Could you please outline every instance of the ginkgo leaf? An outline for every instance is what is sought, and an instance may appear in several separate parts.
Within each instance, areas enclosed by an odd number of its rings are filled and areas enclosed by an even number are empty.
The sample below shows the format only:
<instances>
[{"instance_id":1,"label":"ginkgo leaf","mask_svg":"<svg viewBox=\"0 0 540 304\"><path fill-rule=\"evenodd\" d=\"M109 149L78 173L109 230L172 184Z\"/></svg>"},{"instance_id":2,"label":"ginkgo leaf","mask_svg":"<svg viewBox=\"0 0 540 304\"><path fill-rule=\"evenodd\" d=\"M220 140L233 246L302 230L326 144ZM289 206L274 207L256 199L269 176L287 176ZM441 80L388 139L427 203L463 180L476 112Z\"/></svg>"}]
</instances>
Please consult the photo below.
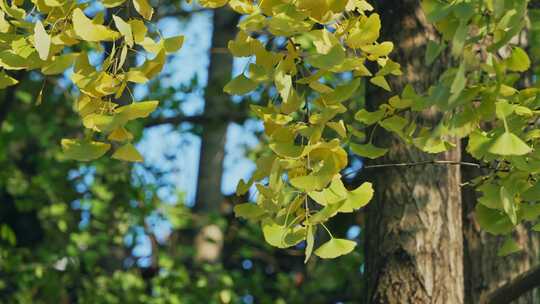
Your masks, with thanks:
<instances>
[{"instance_id":1,"label":"ginkgo leaf","mask_svg":"<svg viewBox=\"0 0 540 304\"><path fill-rule=\"evenodd\" d=\"M127 143L116 150L111 157L115 159L127 161L132 162L141 162L143 161L143 157L131 143Z\"/></svg>"},{"instance_id":2,"label":"ginkgo leaf","mask_svg":"<svg viewBox=\"0 0 540 304\"><path fill-rule=\"evenodd\" d=\"M521 246L511 237L508 237L503 244L498 250L497 252L497 256L501 257L505 256L518 252L522 250Z\"/></svg>"},{"instance_id":3,"label":"ginkgo leaf","mask_svg":"<svg viewBox=\"0 0 540 304\"><path fill-rule=\"evenodd\" d=\"M73 12L72 17L73 25L76 35L84 40L94 42L114 40L120 37L120 35L118 32L111 30L105 26L98 24L93 23L90 19L86 17L82 10L76 7Z\"/></svg>"},{"instance_id":4,"label":"ginkgo leaf","mask_svg":"<svg viewBox=\"0 0 540 304\"><path fill-rule=\"evenodd\" d=\"M332 238L327 242L322 245L313 252L318 256L325 259L330 259L338 257L349 253L353 251L356 246L356 242L346 239Z\"/></svg>"},{"instance_id":5,"label":"ginkgo leaf","mask_svg":"<svg viewBox=\"0 0 540 304\"><path fill-rule=\"evenodd\" d=\"M324 174L311 174L311 175L295 177L290 180L291 185L298 189L305 191L312 191L321 189L325 187L332 179L332 175Z\"/></svg>"},{"instance_id":6,"label":"ginkgo leaf","mask_svg":"<svg viewBox=\"0 0 540 304\"><path fill-rule=\"evenodd\" d=\"M364 20L366 21L357 23L356 22L356 26L351 30L346 42L350 47L355 48L359 48L366 45L371 44L378 39L381 27L381 22L379 14L372 14Z\"/></svg>"},{"instance_id":7,"label":"ginkgo leaf","mask_svg":"<svg viewBox=\"0 0 540 304\"><path fill-rule=\"evenodd\" d=\"M509 70L517 72L523 72L527 71L530 67L531 66L531 62L528 55L527 54L522 48L518 47L514 47L512 50L512 54L511 55L506 61L506 65Z\"/></svg>"},{"instance_id":8,"label":"ginkgo leaf","mask_svg":"<svg viewBox=\"0 0 540 304\"><path fill-rule=\"evenodd\" d=\"M306 235L306 241L305 256L304 263L307 263L313 251L315 240L314 226L310 225L307 226Z\"/></svg>"},{"instance_id":9,"label":"ginkgo leaf","mask_svg":"<svg viewBox=\"0 0 540 304\"><path fill-rule=\"evenodd\" d=\"M62 139L61 144L65 158L72 159L80 161L88 161L96 159L104 155L110 148L110 144L94 141L90 141L70 139Z\"/></svg>"},{"instance_id":10,"label":"ginkgo leaf","mask_svg":"<svg viewBox=\"0 0 540 304\"><path fill-rule=\"evenodd\" d=\"M515 204L513 195L503 186L502 186L499 191L500 201L502 202L503 208L506 213L510 219L512 223L512 224L516 225L517 223L517 208Z\"/></svg>"},{"instance_id":11,"label":"ginkgo leaf","mask_svg":"<svg viewBox=\"0 0 540 304\"><path fill-rule=\"evenodd\" d=\"M305 228L298 226L292 227L288 227L284 225L280 225L272 220L271 219L263 220L262 225L263 234L266 242L275 247L281 248L285 248L293 246L297 244L305 238Z\"/></svg>"},{"instance_id":12,"label":"ginkgo leaf","mask_svg":"<svg viewBox=\"0 0 540 304\"><path fill-rule=\"evenodd\" d=\"M123 127L119 127L111 132L107 138L108 139L112 141L116 141L121 142L128 141L133 139L133 135Z\"/></svg>"},{"instance_id":13,"label":"ginkgo leaf","mask_svg":"<svg viewBox=\"0 0 540 304\"><path fill-rule=\"evenodd\" d=\"M134 39L135 42L138 43L142 42L146 36L148 30L144 24L144 22L138 19L132 19L134 20L129 20L128 22L131 27L131 29Z\"/></svg>"},{"instance_id":14,"label":"ginkgo leaf","mask_svg":"<svg viewBox=\"0 0 540 304\"><path fill-rule=\"evenodd\" d=\"M343 205L339 208L339 212L351 212L364 206L372 199L374 191L371 183L366 182L352 191L347 190L343 184L339 175L334 177L329 187L320 191L314 191L308 192L308 195L319 204L325 206L335 204L343 201Z\"/></svg>"},{"instance_id":15,"label":"ginkgo leaf","mask_svg":"<svg viewBox=\"0 0 540 304\"><path fill-rule=\"evenodd\" d=\"M530 153L532 150L523 140L516 135L510 132L505 132L501 135L500 135L490 147L488 151L493 154L501 155L505 156L518 155L516 156L523 155Z\"/></svg>"},{"instance_id":16,"label":"ginkgo leaf","mask_svg":"<svg viewBox=\"0 0 540 304\"><path fill-rule=\"evenodd\" d=\"M307 63L317 68L325 69L329 69L336 66L341 64L345 60L346 54L341 45L336 45L326 54L316 54L311 56L306 59Z\"/></svg>"},{"instance_id":17,"label":"ginkgo leaf","mask_svg":"<svg viewBox=\"0 0 540 304\"><path fill-rule=\"evenodd\" d=\"M383 110L379 110L374 112L370 112L364 109L361 109L356 113L354 118L358 121L363 123L367 125L371 125L381 120L385 115L385 111Z\"/></svg>"},{"instance_id":18,"label":"ginkgo leaf","mask_svg":"<svg viewBox=\"0 0 540 304\"><path fill-rule=\"evenodd\" d=\"M46 31L43 25L40 20L38 20L35 25L34 30L34 41L36 49L39 55L40 59L44 60L48 60L51 44L51 38L50 36Z\"/></svg>"},{"instance_id":19,"label":"ginkgo leaf","mask_svg":"<svg viewBox=\"0 0 540 304\"><path fill-rule=\"evenodd\" d=\"M439 43L430 40L427 45L427 47L425 55L425 62L427 65L431 65L447 46L444 42Z\"/></svg>"},{"instance_id":20,"label":"ginkgo leaf","mask_svg":"<svg viewBox=\"0 0 540 304\"><path fill-rule=\"evenodd\" d=\"M479 224L481 228L490 233L497 235L509 233L514 227L509 218L506 214L499 210L491 209L487 207L482 204L477 204L475 210L475 217Z\"/></svg>"},{"instance_id":21,"label":"ginkgo leaf","mask_svg":"<svg viewBox=\"0 0 540 304\"><path fill-rule=\"evenodd\" d=\"M371 83L380 87L388 91L391 91L390 85L388 83L385 78L386 77L381 76L377 76L370 79L370 81Z\"/></svg>"},{"instance_id":22,"label":"ginkgo leaf","mask_svg":"<svg viewBox=\"0 0 540 304\"><path fill-rule=\"evenodd\" d=\"M181 49L182 46L184 41L184 36L180 35L180 36L171 37L167 38L164 39L164 47L166 52L168 53L172 53L176 52Z\"/></svg>"},{"instance_id":23,"label":"ginkgo leaf","mask_svg":"<svg viewBox=\"0 0 540 304\"><path fill-rule=\"evenodd\" d=\"M156 99L151 101L143 101L130 104L125 106L119 107L115 111L123 116L122 117L128 120L133 120L139 118L144 118L151 114L157 107L159 103Z\"/></svg>"},{"instance_id":24,"label":"ginkgo leaf","mask_svg":"<svg viewBox=\"0 0 540 304\"><path fill-rule=\"evenodd\" d=\"M248 93L254 90L258 85L258 83L248 78L242 74L240 74L240 75L231 80L224 88L223 90L227 93L233 95L243 95Z\"/></svg>"},{"instance_id":25,"label":"ginkgo leaf","mask_svg":"<svg viewBox=\"0 0 540 304\"><path fill-rule=\"evenodd\" d=\"M392 42L387 41L379 44L360 46L361 50L369 54L375 58L372 59L375 59L382 56L386 56L390 54L390 53L393 49L394 46Z\"/></svg>"},{"instance_id":26,"label":"ginkgo leaf","mask_svg":"<svg viewBox=\"0 0 540 304\"><path fill-rule=\"evenodd\" d=\"M375 159L383 156L387 153L388 149L382 148L377 147L370 143L362 145L358 144L351 143L350 145L351 151L360 156L372 159Z\"/></svg>"},{"instance_id":27,"label":"ginkgo leaf","mask_svg":"<svg viewBox=\"0 0 540 304\"><path fill-rule=\"evenodd\" d=\"M459 67L457 71L453 82L452 83L450 92L454 94L458 94L462 92L465 87L466 83L465 70L465 62L462 62Z\"/></svg>"},{"instance_id":28,"label":"ginkgo leaf","mask_svg":"<svg viewBox=\"0 0 540 304\"><path fill-rule=\"evenodd\" d=\"M18 81L7 74L2 70L0 72L0 89L5 89L6 87L14 85L18 83Z\"/></svg>"},{"instance_id":29,"label":"ginkgo leaf","mask_svg":"<svg viewBox=\"0 0 540 304\"><path fill-rule=\"evenodd\" d=\"M264 209L257 205L253 203L242 203L244 204L239 204L234 206L234 212L237 217L241 217L247 219L254 220L259 218L263 215L264 215L266 211Z\"/></svg>"},{"instance_id":30,"label":"ginkgo leaf","mask_svg":"<svg viewBox=\"0 0 540 304\"><path fill-rule=\"evenodd\" d=\"M154 11L152 7L150 5L147 0L133 0L133 4L135 8L136 11L143 17L149 21L152 17Z\"/></svg>"},{"instance_id":31,"label":"ginkgo leaf","mask_svg":"<svg viewBox=\"0 0 540 304\"><path fill-rule=\"evenodd\" d=\"M73 65L75 60L78 55L77 53L68 53L70 54L65 54L58 56L54 56L50 63L42 67L41 72L45 75L54 75L63 73L67 69Z\"/></svg>"},{"instance_id":32,"label":"ginkgo leaf","mask_svg":"<svg viewBox=\"0 0 540 304\"><path fill-rule=\"evenodd\" d=\"M113 19L115 23L116 27L124 37L125 41L128 46L133 47L134 43L134 40L132 32L131 25L123 20L123 19L115 15L113 15Z\"/></svg>"}]
</instances>

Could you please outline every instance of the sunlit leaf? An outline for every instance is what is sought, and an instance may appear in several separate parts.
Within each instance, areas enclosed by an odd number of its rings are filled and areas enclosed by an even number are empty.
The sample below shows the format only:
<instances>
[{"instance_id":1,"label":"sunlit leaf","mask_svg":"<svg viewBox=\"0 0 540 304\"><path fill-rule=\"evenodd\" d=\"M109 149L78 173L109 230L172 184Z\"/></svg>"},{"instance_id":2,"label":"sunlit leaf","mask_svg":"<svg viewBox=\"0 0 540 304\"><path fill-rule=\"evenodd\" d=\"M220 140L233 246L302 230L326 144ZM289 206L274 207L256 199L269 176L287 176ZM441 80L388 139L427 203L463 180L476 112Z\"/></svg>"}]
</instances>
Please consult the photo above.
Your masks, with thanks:
<instances>
[{"instance_id":1,"label":"sunlit leaf","mask_svg":"<svg viewBox=\"0 0 540 304\"><path fill-rule=\"evenodd\" d=\"M345 239L332 238L332 239L325 243L315 250L315 254L320 257L326 259L330 259L338 257L349 253L354 250L356 246L356 242Z\"/></svg>"}]
</instances>

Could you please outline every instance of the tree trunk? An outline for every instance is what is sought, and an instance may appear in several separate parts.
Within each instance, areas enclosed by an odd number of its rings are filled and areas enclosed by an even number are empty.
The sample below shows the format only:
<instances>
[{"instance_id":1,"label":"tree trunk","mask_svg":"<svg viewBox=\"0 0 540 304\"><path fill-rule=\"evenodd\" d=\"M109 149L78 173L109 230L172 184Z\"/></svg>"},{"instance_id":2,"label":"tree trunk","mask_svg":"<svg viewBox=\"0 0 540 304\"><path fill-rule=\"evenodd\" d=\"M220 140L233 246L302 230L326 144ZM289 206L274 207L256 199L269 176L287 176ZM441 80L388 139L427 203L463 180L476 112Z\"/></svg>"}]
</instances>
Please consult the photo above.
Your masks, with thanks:
<instances>
[{"instance_id":1,"label":"tree trunk","mask_svg":"<svg viewBox=\"0 0 540 304\"><path fill-rule=\"evenodd\" d=\"M227 8L214 10L210 63L208 70L208 81L204 95L205 101L204 114L207 119L202 123L201 149L200 156L195 209L203 215L219 212L224 197L221 191L221 184L225 151L226 133L230 121L224 120L230 110L230 98L222 89L232 77L233 59L231 55L225 52L218 52L214 50L226 48L228 41L234 39L238 17L234 12ZM214 262L218 260L223 246L223 233L217 225L205 225L195 238L196 260Z\"/></svg>"},{"instance_id":2,"label":"tree trunk","mask_svg":"<svg viewBox=\"0 0 540 304\"><path fill-rule=\"evenodd\" d=\"M514 233L515 238L524 250L505 257L497 257L498 250L505 240L505 236L495 236L481 230L474 216L474 210L478 197L477 192L471 187L464 187L462 192L463 208L464 257L465 291L465 303L470 304L481 303L487 294L508 282L520 274L538 264L540 241L530 228L519 225ZM535 290L524 295L519 300L512 302L518 304L531 304L540 303L540 298ZM464 182L470 180L479 175L478 169L462 168L462 177Z\"/></svg>"},{"instance_id":3,"label":"tree trunk","mask_svg":"<svg viewBox=\"0 0 540 304\"><path fill-rule=\"evenodd\" d=\"M368 178L374 181L375 198L368 206L366 218L366 251L367 303L437 303L458 304L463 303L463 247L461 217L460 170L459 166L446 166L427 165L405 168L368 169ZM427 22L420 6L420 1L408 0L379 1L377 11L381 14L382 24L381 41L394 41L395 49L393 59L402 65L403 76L389 78L394 94L400 93L406 84L412 84L419 92L425 92L429 85L436 82L447 61L445 56L431 67L424 63L425 48L428 40L436 37L435 31ZM382 133L379 128L375 137L376 145L390 148L389 153L378 163L413 162L437 159L455 161L460 161L459 141L457 148L437 156L429 155L404 144L400 139ZM376 107L380 102L388 99L389 95L378 91L368 93L368 107ZM436 124L440 115L432 111L421 114L419 118L424 123Z\"/></svg>"}]
</instances>

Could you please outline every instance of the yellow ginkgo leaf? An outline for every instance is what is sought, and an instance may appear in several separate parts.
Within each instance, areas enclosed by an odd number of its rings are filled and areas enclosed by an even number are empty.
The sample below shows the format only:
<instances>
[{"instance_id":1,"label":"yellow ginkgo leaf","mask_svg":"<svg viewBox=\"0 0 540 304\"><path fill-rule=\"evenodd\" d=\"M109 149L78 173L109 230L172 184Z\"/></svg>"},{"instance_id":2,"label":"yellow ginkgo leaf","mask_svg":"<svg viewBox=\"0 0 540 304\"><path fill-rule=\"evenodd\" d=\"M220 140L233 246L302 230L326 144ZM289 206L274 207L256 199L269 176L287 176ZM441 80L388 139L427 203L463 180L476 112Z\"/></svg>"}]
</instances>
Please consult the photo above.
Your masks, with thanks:
<instances>
[{"instance_id":1,"label":"yellow ginkgo leaf","mask_svg":"<svg viewBox=\"0 0 540 304\"><path fill-rule=\"evenodd\" d=\"M126 22L121 18L115 15L113 15L113 17L116 27L124 37L125 41L128 46L133 47L134 41L132 31L130 24Z\"/></svg>"},{"instance_id":2,"label":"yellow ginkgo leaf","mask_svg":"<svg viewBox=\"0 0 540 304\"><path fill-rule=\"evenodd\" d=\"M80 8L76 8L73 12L72 18L74 30L77 36L86 41L96 42L103 41L107 41L114 40L120 37L119 33L108 28L108 27L98 24L93 23L92 20L87 17Z\"/></svg>"},{"instance_id":3,"label":"yellow ginkgo leaf","mask_svg":"<svg viewBox=\"0 0 540 304\"><path fill-rule=\"evenodd\" d=\"M142 156L131 143L127 143L116 150L112 156L112 158L120 160L128 161L133 162L140 162L144 161Z\"/></svg>"},{"instance_id":4,"label":"yellow ginkgo leaf","mask_svg":"<svg viewBox=\"0 0 540 304\"><path fill-rule=\"evenodd\" d=\"M133 139L133 135L123 127L119 127L111 132L107 138L112 141L116 141L121 142L127 141Z\"/></svg>"},{"instance_id":5,"label":"yellow ginkgo leaf","mask_svg":"<svg viewBox=\"0 0 540 304\"><path fill-rule=\"evenodd\" d=\"M40 59L45 60L47 60L49 55L51 43L51 38L45 30L45 29L42 23L38 20L35 25L34 30L34 41L35 47L39 55Z\"/></svg>"},{"instance_id":6,"label":"yellow ginkgo leaf","mask_svg":"<svg viewBox=\"0 0 540 304\"><path fill-rule=\"evenodd\" d=\"M124 118L128 120L132 120L134 119L147 117L151 113L155 110L159 102L160 101L154 100L152 101L146 101L134 103L124 106L117 108L116 111Z\"/></svg>"},{"instance_id":7,"label":"yellow ginkgo leaf","mask_svg":"<svg viewBox=\"0 0 540 304\"><path fill-rule=\"evenodd\" d=\"M147 0L133 0L133 3L136 10L141 16L148 20L152 18L153 13L153 9L150 5Z\"/></svg>"},{"instance_id":8,"label":"yellow ginkgo leaf","mask_svg":"<svg viewBox=\"0 0 540 304\"><path fill-rule=\"evenodd\" d=\"M128 23L130 24L132 32L134 39L135 42L138 43L142 42L146 36L147 30L146 26L145 26L143 21L136 19L132 19L134 20L129 20Z\"/></svg>"}]
</instances>

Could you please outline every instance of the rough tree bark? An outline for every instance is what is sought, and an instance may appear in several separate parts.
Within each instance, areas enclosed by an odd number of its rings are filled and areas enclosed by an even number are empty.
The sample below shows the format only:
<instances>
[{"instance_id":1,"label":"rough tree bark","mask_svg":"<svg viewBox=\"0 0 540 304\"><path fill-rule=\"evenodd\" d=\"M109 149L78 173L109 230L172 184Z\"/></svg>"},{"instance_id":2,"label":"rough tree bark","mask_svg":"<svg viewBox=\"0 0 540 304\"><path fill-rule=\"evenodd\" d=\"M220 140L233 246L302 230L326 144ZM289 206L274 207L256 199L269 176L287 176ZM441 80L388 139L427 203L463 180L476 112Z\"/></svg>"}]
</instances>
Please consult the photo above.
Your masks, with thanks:
<instances>
[{"instance_id":1,"label":"rough tree bark","mask_svg":"<svg viewBox=\"0 0 540 304\"><path fill-rule=\"evenodd\" d=\"M433 303L458 304L463 303L463 247L461 217L460 170L459 166L442 166L427 165L404 168L390 168L367 170L368 178L373 181L376 193L374 199L368 206L366 217L366 249L367 303L420 303ZM433 66L426 66L423 58L427 41L436 37L435 31L426 20L418 0L393 0L377 2L377 11L381 16L383 26L380 40L394 41L395 51L392 58L402 64L403 76L390 78L394 94L400 92L406 84L412 84L419 92L425 92L429 85L436 82L447 61L444 57ZM379 128L375 137L376 145L390 148L388 155L377 163L412 162L436 159L441 160L460 161L459 142L457 148L436 157L423 153L412 147L405 146L402 141L382 133ZM368 107L375 107L390 96L377 90L368 94ZM436 123L439 115L433 112L422 114L419 118L425 123Z\"/></svg>"},{"instance_id":2,"label":"rough tree bark","mask_svg":"<svg viewBox=\"0 0 540 304\"><path fill-rule=\"evenodd\" d=\"M233 63L233 57L224 52L211 52L210 61L208 71L208 81L204 96L205 100L204 112L207 119L201 124L203 131L201 138L201 147L196 197L196 211L202 214L207 214L219 212L220 206L224 199L221 189L226 136L229 121L223 119L230 110L230 98L222 89L231 78ZM218 226L212 224L203 226L195 238L196 260L214 262L219 259L223 244L223 233ZM234 39L238 17L233 11L227 8L214 10L211 50L226 48L228 41Z\"/></svg>"}]
</instances>

